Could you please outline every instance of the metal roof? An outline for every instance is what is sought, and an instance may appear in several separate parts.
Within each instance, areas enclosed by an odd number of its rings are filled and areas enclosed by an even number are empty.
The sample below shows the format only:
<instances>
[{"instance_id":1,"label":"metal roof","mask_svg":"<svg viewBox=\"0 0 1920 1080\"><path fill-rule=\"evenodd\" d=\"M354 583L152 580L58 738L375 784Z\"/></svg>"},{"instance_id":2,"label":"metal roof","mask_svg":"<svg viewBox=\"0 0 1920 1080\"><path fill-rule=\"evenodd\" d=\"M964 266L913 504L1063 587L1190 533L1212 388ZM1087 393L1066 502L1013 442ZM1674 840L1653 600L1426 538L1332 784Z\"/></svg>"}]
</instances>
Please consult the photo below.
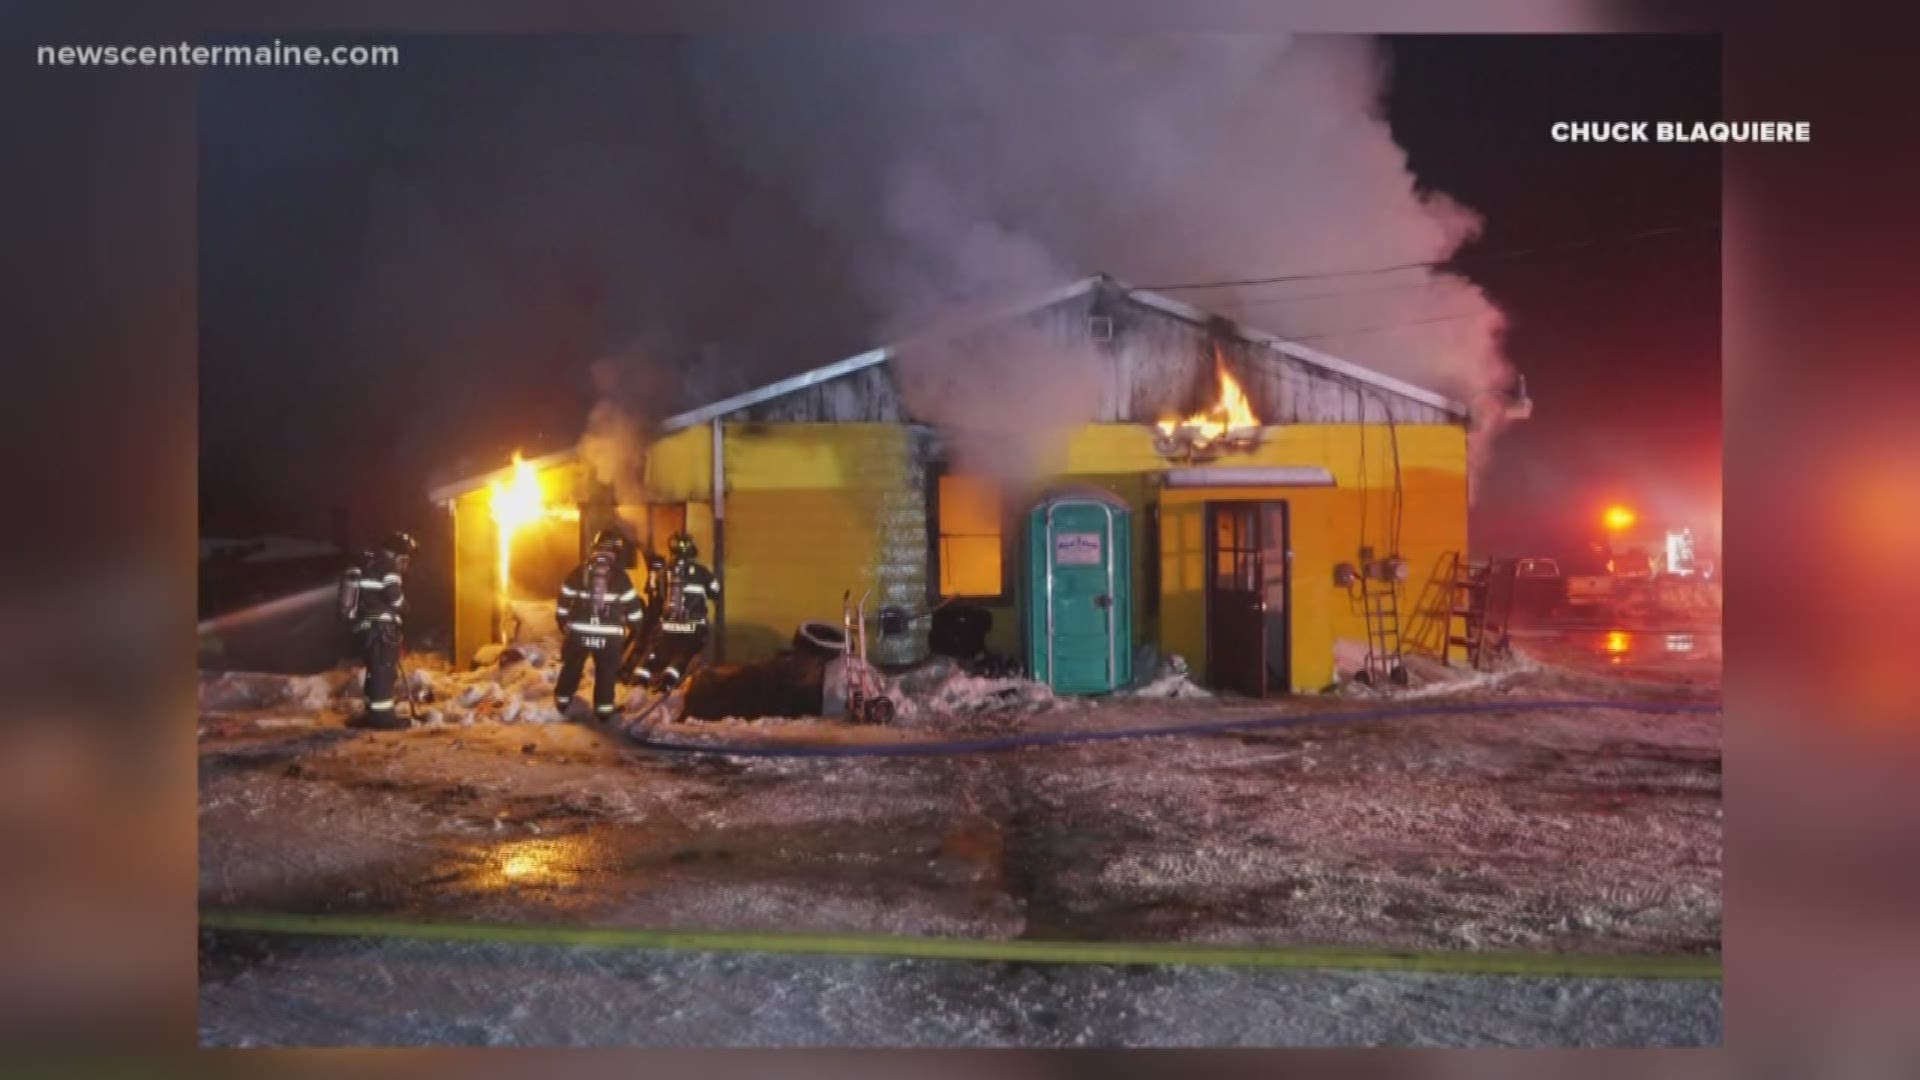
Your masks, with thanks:
<instances>
[{"instance_id":1,"label":"metal roof","mask_svg":"<svg viewBox=\"0 0 1920 1080\"><path fill-rule=\"evenodd\" d=\"M452 481L429 490L429 500L433 502L445 502L471 491L486 487L496 479L510 479L515 466L509 465L480 474ZM567 463L575 458L577 450L570 447L531 459L525 459L523 463L537 469L543 469Z\"/></svg>"},{"instance_id":2,"label":"metal roof","mask_svg":"<svg viewBox=\"0 0 1920 1080\"><path fill-rule=\"evenodd\" d=\"M1033 312L1082 294L1104 283L1124 293L1128 298L1191 323L1224 326L1243 341L1262 346L1309 365L1442 410L1465 420L1469 418L1469 406L1427 389L1257 329L1212 315L1207 311L1152 291L1136 289L1104 275L1094 275L1038 298L997 310L985 317L968 321L967 325L980 325ZM675 431L714 419L887 361L910 342L879 348L668 418L662 425L663 431ZM915 337L916 341L956 332L961 327L947 327Z\"/></svg>"},{"instance_id":3,"label":"metal roof","mask_svg":"<svg viewBox=\"0 0 1920 1080\"><path fill-rule=\"evenodd\" d=\"M666 419L661 426L663 431L672 432L769 401L817 384L883 363L913 343L937 338L1033 312L1085 293L1106 279L1098 275L1080 280L1040 297L1030 299L932 329L904 342L871 350Z\"/></svg>"},{"instance_id":4,"label":"metal roof","mask_svg":"<svg viewBox=\"0 0 1920 1080\"><path fill-rule=\"evenodd\" d=\"M900 343L873 349L667 418L660 426L662 433L683 430L886 362L911 344L1034 312L1106 285L1147 306L1188 322L1224 327L1246 343L1263 346L1292 359L1444 411L1465 421L1470 418L1469 406L1438 393L1274 335L1216 316L1202 309L1149 290L1138 289L1100 273L1080 280L1044 295L932 330ZM428 494L438 503L474 490L511 471L509 467L439 486ZM568 448L529 462L542 468L571 459L575 452Z\"/></svg>"},{"instance_id":5,"label":"metal roof","mask_svg":"<svg viewBox=\"0 0 1920 1080\"><path fill-rule=\"evenodd\" d=\"M872 350L668 418L660 425L664 432L677 431L769 401L817 384L844 376L884 362L891 358L897 347L889 346Z\"/></svg>"}]
</instances>

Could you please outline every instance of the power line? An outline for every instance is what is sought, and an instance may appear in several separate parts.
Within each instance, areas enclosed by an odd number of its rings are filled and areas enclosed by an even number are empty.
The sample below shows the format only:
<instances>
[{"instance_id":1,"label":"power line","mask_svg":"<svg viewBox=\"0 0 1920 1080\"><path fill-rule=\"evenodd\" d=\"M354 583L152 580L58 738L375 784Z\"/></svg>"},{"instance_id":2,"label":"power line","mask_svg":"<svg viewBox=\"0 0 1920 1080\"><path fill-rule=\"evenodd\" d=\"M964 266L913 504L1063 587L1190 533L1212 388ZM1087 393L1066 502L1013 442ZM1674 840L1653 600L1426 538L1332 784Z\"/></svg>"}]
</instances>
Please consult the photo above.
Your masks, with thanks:
<instances>
[{"instance_id":1,"label":"power line","mask_svg":"<svg viewBox=\"0 0 1920 1080\"><path fill-rule=\"evenodd\" d=\"M1382 294L1420 289L1430 289L1459 283L1454 281L1441 279L1410 282L1368 289L1337 290L1324 292L1283 296L1263 297L1237 301L1238 306L1249 308L1270 306L1308 300Z\"/></svg>"},{"instance_id":2,"label":"power line","mask_svg":"<svg viewBox=\"0 0 1920 1080\"><path fill-rule=\"evenodd\" d=\"M1353 328L1324 331L1312 334L1298 335L1281 333L1276 335L1281 341L1296 342L1397 329L1412 326L1486 316L1488 311L1454 313L1420 319Z\"/></svg>"},{"instance_id":3,"label":"power line","mask_svg":"<svg viewBox=\"0 0 1920 1080\"><path fill-rule=\"evenodd\" d=\"M1453 257L1447 259L1405 263L1379 267L1228 280L1140 286L1151 291L1167 291L1238 287L1288 282L1374 275L1417 269L1446 268L1589 248L1608 244L1628 242L1689 233L1720 230L1719 223L1691 226L1675 226L1646 230L1611 238L1591 239L1563 244Z\"/></svg>"}]
</instances>

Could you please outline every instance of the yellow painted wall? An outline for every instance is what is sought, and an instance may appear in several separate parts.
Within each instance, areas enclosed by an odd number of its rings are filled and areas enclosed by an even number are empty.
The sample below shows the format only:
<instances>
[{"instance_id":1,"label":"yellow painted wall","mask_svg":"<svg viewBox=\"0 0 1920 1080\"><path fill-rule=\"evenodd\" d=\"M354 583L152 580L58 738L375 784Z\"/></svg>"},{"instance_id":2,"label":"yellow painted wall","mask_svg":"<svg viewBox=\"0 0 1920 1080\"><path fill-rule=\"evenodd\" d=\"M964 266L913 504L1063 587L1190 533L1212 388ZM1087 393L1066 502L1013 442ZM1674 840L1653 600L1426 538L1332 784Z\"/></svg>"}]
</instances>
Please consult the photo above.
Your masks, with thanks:
<instances>
[{"instance_id":1,"label":"yellow painted wall","mask_svg":"<svg viewBox=\"0 0 1920 1080\"><path fill-rule=\"evenodd\" d=\"M462 667L478 648L494 640L495 634L497 559L496 529L488 510L487 492L483 489L467 493L453 500L454 530L454 659Z\"/></svg>"},{"instance_id":2,"label":"yellow painted wall","mask_svg":"<svg viewBox=\"0 0 1920 1080\"><path fill-rule=\"evenodd\" d=\"M728 423L725 430L726 529L725 584L726 659L735 662L767 656L786 644L797 622L810 618L837 619L843 589L873 587L877 599L919 609L925 602L926 505L923 481L911 467L908 428L885 424ZM1085 426L1071 437L1053 483L1087 483L1114 490L1134 506L1135 636L1185 657L1205 679L1202 505L1208 498L1275 498L1289 502L1292 532L1293 688L1314 691L1332 681L1334 639L1364 640L1364 619L1332 578L1335 563L1358 560L1363 513L1369 544L1387 555L1394 447L1384 423L1365 425L1287 425L1265 429L1261 446L1212 464L1322 466L1335 476L1336 488L1162 492L1156 481L1169 465L1154 450L1151 428L1118 424ZM1419 607L1444 604L1431 583L1447 552L1467 549L1466 431L1454 425L1404 425L1397 430L1404 497L1401 551L1412 567L1400 604L1408 643L1438 645L1438 623L1422 628ZM645 481L650 502L687 502L689 529L710 559L713 550L711 429L703 425L667 436L651 446ZM484 491L461 497L456 506L456 646L464 657L491 635L493 533ZM1160 502L1158 612L1146 594L1151 585L1148 507ZM996 607L991 644L1013 653L1019 629L1011 605Z\"/></svg>"},{"instance_id":3,"label":"yellow painted wall","mask_svg":"<svg viewBox=\"0 0 1920 1080\"><path fill-rule=\"evenodd\" d=\"M664 503L706 501L711 497L712 450L710 426L701 424L676 432L658 439L648 446L643 478L647 501Z\"/></svg>"},{"instance_id":4,"label":"yellow painted wall","mask_svg":"<svg viewBox=\"0 0 1920 1080\"><path fill-rule=\"evenodd\" d=\"M1365 619L1343 590L1331 584L1334 564L1358 561L1364 512L1367 541L1381 558L1387 555L1395 438L1397 434L1403 494L1400 550L1411 566L1400 604L1406 645L1437 650L1443 645L1444 621L1419 612L1423 605L1437 615L1448 597L1433 581L1447 553L1467 547L1466 432L1453 425L1402 425L1395 433L1376 423L1368 425L1289 425L1266 428L1259 447L1210 462L1222 466L1318 466L1333 474L1336 487L1257 490L1160 490L1155 481L1169 466L1153 447L1154 431L1140 425L1106 424L1084 426L1069 440L1058 483L1087 483L1113 490L1134 506L1135 636L1185 658L1205 680L1204 501L1212 499L1277 499L1289 502L1293 566L1293 684L1297 691L1319 690L1333 679L1333 642L1338 636L1365 642ZM1156 612L1148 600L1151 520L1145 509L1160 501L1160 594ZM990 643L995 650L1012 653L1018 646L1018 625L1011 605L995 607Z\"/></svg>"},{"instance_id":5,"label":"yellow painted wall","mask_svg":"<svg viewBox=\"0 0 1920 1080\"><path fill-rule=\"evenodd\" d=\"M1163 648L1186 658L1200 680L1207 680L1204 533L1204 505L1210 501L1285 501L1288 505L1289 544L1293 554L1289 599L1292 690L1317 691L1333 680L1333 640L1339 635L1364 640L1363 622L1348 622L1354 610L1343 590L1332 585L1332 566L1357 559L1349 539L1340 528L1340 505L1355 501L1336 489L1287 487L1165 491L1162 506L1162 576Z\"/></svg>"},{"instance_id":6,"label":"yellow painted wall","mask_svg":"<svg viewBox=\"0 0 1920 1080\"><path fill-rule=\"evenodd\" d=\"M725 482L724 632L729 663L767 656L788 644L797 625L808 618L839 622L843 591L873 589L869 611L888 601L916 610L925 605L926 513L923 482L911 467L907 428L879 423L726 424L723 450ZM902 647L874 636L875 659L892 659L886 651Z\"/></svg>"},{"instance_id":7,"label":"yellow painted wall","mask_svg":"<svg viewBox=\"0 0 1920 1080\"><path fill-rule=\"evenodd\" d=\"M1288 503L1292 561L1290 589L1292 689L1308 693L1323 688L1334 679L1334 640L1344 637L1364 646L1366 630L1363 612L1345 588L1333 584L1333 567L1340 562L1359 563L1362 507L1366 509L1368 538L1379 558L1388 555L1386 521L1391 499L1391 451L1383 485L1367 488L1170 489L1162 493L1161 573L1162 647L1186 658L1202 681L1206 681L1205 618L1204 507L1207 501L1274 500ZM1444 623L1439 614L1447 602L1443 569L1448 552L1464 552L1468 543L1464 432L1453 429L1462 447L1456 458L1436 439L1419 448L1417 460L1404 439L1401 447L1404 499L1400 552L1410 565L1409 580L1399 588L1402 632L1407 650L1437 652L1443 645ZM1357 436L1340 435L1329 441L1336 449L1358 451ZM1340 474L1332 462L1295 462L1322 465ZM1374 472L1371 446L1367 473Z\"/></svg>"}]
</instances>

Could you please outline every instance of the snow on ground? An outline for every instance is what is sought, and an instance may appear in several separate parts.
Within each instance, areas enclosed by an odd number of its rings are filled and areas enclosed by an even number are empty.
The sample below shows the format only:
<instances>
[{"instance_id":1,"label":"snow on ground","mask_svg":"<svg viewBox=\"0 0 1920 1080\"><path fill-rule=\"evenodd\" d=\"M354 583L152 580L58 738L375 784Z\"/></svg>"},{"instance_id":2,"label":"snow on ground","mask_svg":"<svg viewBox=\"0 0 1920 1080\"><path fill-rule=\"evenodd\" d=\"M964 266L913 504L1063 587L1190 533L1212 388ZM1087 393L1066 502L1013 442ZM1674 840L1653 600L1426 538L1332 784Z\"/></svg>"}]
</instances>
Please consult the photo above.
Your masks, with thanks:
<instances>
[{"instance_id":1,"label":"snow on ground","mask_svg":"<svg viewBox=\"0 0 1920 1080\"><path fill-rule=\"evenodd\" d=\"M885 759L704 758L641 751L592 724L521 726L485 721L396 733L350 732L330 713L300 715L292 706L336 687L337 679L291 680L282 699L252 681L223 677L210 683L208 701L259 707L205 718L202 763L203 885L211 902L273 907L283 898L352 909L358 892L374 907L544 916L556 905L621 918L643 914L692 927L725 914L730 925L779 925L795 907L818 928L851 929L920 904L918 919L998 933L1490 947L1712 948L1719 932L1719 718L1539 709L1061 747L973 757ZM1115 699L1065 702L1009 721L1022 730L1119 729L1342 708L1338 699L1277 703ZM922 741L940 734L921 727L865 727L812 718L662 723L652 733L682 743L818 744ZM552 883L529 873L539 900L488 876L502 845L527 837L561 837L540 858L568 869ZM542 681L536 669L505 683L473 680L453 700L470 718ZM636 895L612 887L656 859L666 863ZM316 880L346 873L359 858L370 880L344 890ZM955 899L955 880L983 883L978 905ZM1524 671L1485 698L1492 710L1515 691ZM689 899L724 883L727 902ZM793 897L771 887L808 879ZM747 903L765 886L765 912Z\"/></svg>"},{"instance_id":2,"label":"snow on ground","mask_svg":"<svg viewBox=\"0 0 1920 1080\"><path fill-rule=\"evenodd\" d=\"M348 940L303 941L223 933L201 937L200 1042L210 1046L392 1045L746 1047L1082 1047L1439 1046L1711 1046L1720 1042L1721 987L1717 981L1492 977L1372 972L995 963Z\"/></svg>"},{"instance_id":3,"label":"snow on ground","mask_svg":"<svg viewBox=\"0 0 1920 1080\"><path fill-rule=\"evenodd\" d=\"M550 660L465 674L423 665L414 676L434 689L443 723L396 733L345 728L358 678L334 672L304 680L224 675L202 680L199 894L208 907L685 928L856 931L977 936L1671 953L1717 951L1720 928L1720 716L1514 706L1532 698L1636 700L1708 691L1528 660L1491 674L1418 672L1412 701L1483 702L1485 712L1076 745L957 757L799 759L649 752L591 722L525 724L551 698ZM984 731L1116 730L1287 714L1311 717L1388 703L1329 695L1273 701L1139 694L1073 700L948 672L916 684L916 713L887 728L805 717L658 724L659 739L771 745L935 740ZM1051 1035L995 1015L876 1040L1132 1044L1188 1038L1142 1013L1120 1034L1075 999L1098 981L1064 974L1036 989L1066 1021ZM249 965L202 992L210 1040L298 1039L291 1003L277 1026L249 1027L261 1005L240 988L253 978L289 1003L342 992L322 982L347 975L322 949L290 965ZM1669 1009L1670 1027L1649 1013L1567 1039L1607 1042L1650 1030L1682 1042L1717 1036L1717 991L1637 991L1609 983L1619 1009ZM1251 1003L1287 999L1290 1019L1243 1017L1249 1041L1339 1041L1345 1023L1301 1014L1300 988L1330 975L1207 975ZM1369 1027L1377 1041L1493 1041L1571 1020L1536 1003L1517 1008L1512 1030L1429 1008L1434 1027ZM756 970L801 984L863 977L852 962L654 958L646 971ZM617 1033L618 1015L555 1030L560 1041L691 1041L726 1015L693 1009L703 1019ZM402 1041L502 1038L444 1021L468 1005L448 999ZM1397 1009L1432 992L1416 978L1353 977ZM388 1032L382 1017L329 1011L340 1032ZM778 1023L730 1041L780 1042ZM589 983L603 976L548 958ZM378 958L401 946L362 946ZM1557 994L1590 993L1567 980Z\"/></svg>"},{"instance_id":4,"label":"snow on ground","mask_svg":"<svg viewBox=\"0 0 1920 1080\"><path fill-rule=\"evenodd\" d=\"M429 724L553 722L563 719L554 708L553 687L558 675L557 659L537 646L529 646L516 658L472 671L454 672L438 657L413 657L403 667L401 713L405 715L407 691L418 697L417 720ZM222 714L265 708L299 709L340 720L359 712L364 702L363 678L357 670L341 668L306 677L238 672L202 672L199 695L202 713Z\"/></svg>"}]
</instances>

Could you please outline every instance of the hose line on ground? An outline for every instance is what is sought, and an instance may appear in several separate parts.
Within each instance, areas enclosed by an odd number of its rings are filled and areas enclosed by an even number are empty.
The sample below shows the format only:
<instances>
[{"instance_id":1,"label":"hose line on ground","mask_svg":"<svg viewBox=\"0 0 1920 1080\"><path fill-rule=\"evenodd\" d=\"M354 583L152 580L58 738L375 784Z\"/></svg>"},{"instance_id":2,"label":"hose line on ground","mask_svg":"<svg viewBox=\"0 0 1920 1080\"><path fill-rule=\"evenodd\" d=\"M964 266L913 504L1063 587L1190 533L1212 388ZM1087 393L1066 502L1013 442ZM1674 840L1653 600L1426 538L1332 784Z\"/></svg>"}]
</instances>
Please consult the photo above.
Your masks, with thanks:
<instances>
[{"instance_id":1,"label":"hose line on ground","mask_svg":"<svg viewBox=\"0 0 1920 1080\"><path fill-rule=\"evenodd\" d=\"M1428 704L1407 704L1334 712L1285 714L1144 728L1034 732L971 739L858 744L693 743L660 739L647 732L630 736L634 745L663 752L745 757L800 758L908 757L992 753L1031 748L1264 730L1320 724L1347 723L1426 716L1454 716L1538 710L1608 710L1648 714L1701 714L1722 712L1720 701L1578 699L1521 699L1505 701L1443 702Z\"/></svg>"}]
</instances>

